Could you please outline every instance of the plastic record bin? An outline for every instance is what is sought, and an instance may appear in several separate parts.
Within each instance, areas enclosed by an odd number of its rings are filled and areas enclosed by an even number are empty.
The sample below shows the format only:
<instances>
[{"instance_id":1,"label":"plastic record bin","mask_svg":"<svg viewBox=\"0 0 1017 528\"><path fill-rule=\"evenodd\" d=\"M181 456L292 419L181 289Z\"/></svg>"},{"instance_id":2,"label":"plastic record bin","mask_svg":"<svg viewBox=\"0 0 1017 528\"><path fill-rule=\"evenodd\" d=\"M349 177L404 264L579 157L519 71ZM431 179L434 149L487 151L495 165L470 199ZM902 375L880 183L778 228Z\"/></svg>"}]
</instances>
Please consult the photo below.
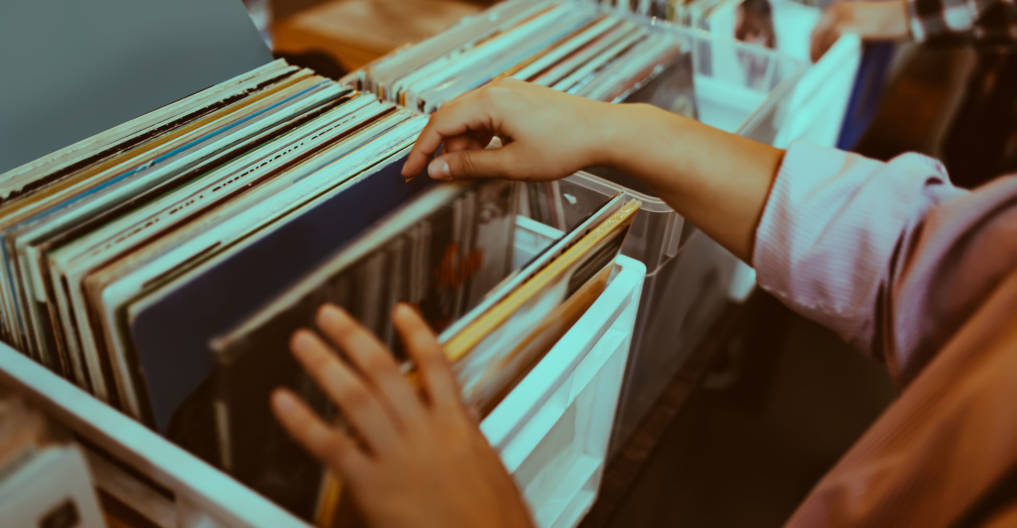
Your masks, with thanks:
<instances>
[{"instance_id":1,"label":"plastic record bin","mask_svg":"<svg viewBox=\"0 0 1017 528\"><path fill-rule=\"evenodd\" d=\"M614 454L625 442L730 300L741 301L754 286L754 274L751 269L696 229L637 182L618 174L602 177L582 173L561 182L562 202L569 225L586 216L610 196L622 191L644 202L623 252L645 263L648 271L611 448ZM658 20L643 19L661 31L669 31L693 49L694 89L698 120L715 127L783 148L798 138L833 147L840 129L860 57L859 39L850 35L843 38L816 64L808 65L808 27L803 38L777 38L785 44L776 51ZM798 23L818 20L818 9L784 0L777 0L775 30L787 33ZM791 23L782 13L791 15Z\"/></svg>"},{"instance_id":2,"label":"plastic record bin","mask_svg":"<svg viewBox=\"0 0 1017 528\"><path fill-rule=\"evenodd\" d=\"M607 457L608 444L646 268L638 261L619 255L616 272L599 298L481 423L481 429L516 480L540 527L575 526L595 500ZM82 441L95 486L134 509L154 525L167 527L306 526L304 522L208 464L0 342L0 388L20 391L43 412L73 432ZM526 218L519 219L516 241L515 264L522 265L562 233Z\"/></svg>"}]
</instances>

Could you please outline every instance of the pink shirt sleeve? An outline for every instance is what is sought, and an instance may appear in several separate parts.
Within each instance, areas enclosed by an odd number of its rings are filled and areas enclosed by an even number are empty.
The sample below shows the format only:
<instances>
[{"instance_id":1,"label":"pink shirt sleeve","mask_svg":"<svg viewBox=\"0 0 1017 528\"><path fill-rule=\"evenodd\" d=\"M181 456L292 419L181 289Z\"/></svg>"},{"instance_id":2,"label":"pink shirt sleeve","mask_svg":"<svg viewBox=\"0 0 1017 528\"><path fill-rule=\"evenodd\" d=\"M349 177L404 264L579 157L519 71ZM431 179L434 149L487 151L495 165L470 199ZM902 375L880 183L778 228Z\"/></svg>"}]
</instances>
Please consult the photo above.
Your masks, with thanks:
<instances>
[{"instance_id":1,"label":"pink shirt sleeve","mask_svg":"<svg viewBox=\"0 0 1017 528\"><path fill-rule=\"evenodd\" d=\"M846 152L798 142L788 150L757 228L754 261L760 285L798 312L834 330L847 341L885 361L898 382L905 385L949 338L970 311L1017 261L1017 237L1007 239L980 227L999 224L1000 215L1016 218L1017 178L1004 178L973 193L953 186L940 162L917 154L906 154L884 163Z\"/></svg>"},{"instance_id":2,"label":"pink shirt sleeve","mask_svg":"<svg viewBox=\"0 0 1017 528\"><path fill-rule=\"evenodd\" d=\"M761 286L804 315L820 322L885 362L899 384L906 385L901 394L807 496L789 521L790 526L960 526L1005 525L1017 518L1017 382L1017 176L1002 177L971 192L953 187L938 162L912 153L884 163L829 149L796 143L787 153L757 228L754 261Z\"/></svg>"}]
</instances>

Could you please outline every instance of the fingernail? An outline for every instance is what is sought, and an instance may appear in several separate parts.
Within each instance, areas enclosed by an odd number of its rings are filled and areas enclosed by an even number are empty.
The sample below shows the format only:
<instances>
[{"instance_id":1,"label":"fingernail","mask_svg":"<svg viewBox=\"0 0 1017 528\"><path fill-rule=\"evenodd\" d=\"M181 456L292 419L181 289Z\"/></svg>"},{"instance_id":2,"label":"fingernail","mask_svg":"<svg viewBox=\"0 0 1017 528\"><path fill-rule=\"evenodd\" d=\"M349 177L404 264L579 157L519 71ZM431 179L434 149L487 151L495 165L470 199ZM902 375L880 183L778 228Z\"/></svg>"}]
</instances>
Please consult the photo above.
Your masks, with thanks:
<instances>
[{"instance_id":1,"label":"fingernail","mask_svg":"<svg viewBox=\"0 0 1017 528\"><path fill-rule=\"evenodd\" d=\"M431 178L439 180L450 180L450 168L447 161L440 159L435 159L428 164L428 173Z\"/></svg>"},{"instance_id":2,"label":"fingernail","mask_svg":"<svg viewBox=\"0 0 1017 528\"><path fill-rule=\"evenodd\" d=\"M310 332L304 329L300 329L294 333L291 342L291 348L295 351L301 351L306 349L312 345L312 339L310 335Z\"/></svg>"},{"instance_id":3,"label":"fingernail","mask_svg":"<svg viewBox=\"0 0 1017 528\"><path fill-rule=\"evenodd\" d=\"M324 324L339 324L344 322L348 317L344 311L336 305L330 303L322 306L318 314L318 319L319 325Z\"/></svg>"},{"instance_id":4,"label":"fingernail","mask_svg":"<svg viewBox=\"0 0 1017 528\"><path fill-rule=\"evenodd\" d=\"M278 390L273 393L273 399L272 397L273 404L278 412L285 414L292 412L295 407L295 402L292 396L287 393L280 390Z\"/></svg>"},{"instance_id":5,"label":"fingernail","mask_svg":"<svg viewBox=\"0 0 1017 528\"><path fill-rule=\"evenodd\" d=\"M396 307L394 312L394 316L400 318L406 317L411 315L412 309L410 306L404 303L399 303Z\"/></svg>"}]
</instances>

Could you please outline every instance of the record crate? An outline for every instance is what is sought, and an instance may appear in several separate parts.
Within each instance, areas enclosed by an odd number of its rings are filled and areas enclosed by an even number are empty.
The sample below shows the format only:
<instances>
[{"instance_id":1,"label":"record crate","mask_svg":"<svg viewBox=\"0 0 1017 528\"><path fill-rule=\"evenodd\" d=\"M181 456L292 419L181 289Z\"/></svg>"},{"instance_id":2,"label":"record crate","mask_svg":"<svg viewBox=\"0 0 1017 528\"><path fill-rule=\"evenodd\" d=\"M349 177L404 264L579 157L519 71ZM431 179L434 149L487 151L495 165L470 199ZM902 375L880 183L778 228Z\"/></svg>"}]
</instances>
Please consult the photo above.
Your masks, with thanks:
<instances>
[{"instance_id":1,"label":"record crate","mask_svg":"<svg viewBox=\"0 0 1017 528\"><path fill-rule=\"evenodd\" d=\"M625 193L643 201L623 253L644 263L648 271L635 331L612 450L617 451L652 405L730 298L742 300L755 284L752 270L698 231L637 180L603 169L591 169L590 173L575 175L557 184L555 205L529 208L535 218L562 227L576 224L616 193ZM692 107L686 87L650 81L639 90L647 101L670 111L677 111L720 129L782 148L803 138L822 145L834 145L842 123L861 51L856 37L845 36L814 66L808 62L808 39L783 39L776 50L734 40L734 17L718 19L713 31L705 31L638 14L617 5L595 7L589 0L573 0L577 8L598 9L650 29L652 33L671 38L691 53L691 60L663 66L663 70L692 67ZM471 47L463 45L484 34L484 27L496 27L517 15L507 14L529 5L553 4L548 1L511 0L464 20L434 37L399 50L347 76L342 82L378 93L383 98L400 99L383 84L399 77L400 64L426 64L436 60L455 61ZM779 32L804 21L814 24L819 17L815 8L780 0L780 15Z\"/></svg>"},{"instance_id":2,"label":"record crate","mask_svg":"<svg viewBox=\"0 0 1017 528\"><path fill-rule=\"evenodd\" d=\"M586 216L612 195L625 192L643 202L623 252L644 263L648 269L612 443L612 455L621 448L729 301L743 299L754 285L754 275L750 268L695 228L639 182L624 176L603 171L598 175L580 172L559 183L567 226ZM698 120L723 130L782 148L801 139L828 146L835 145L860 55L857 37L844 37L815 65L786 54L657 20L647 22L684 40L693 50L695 100Z\"/></svg>"},{"instance_id":3,"label":"record crate","mask_svg":"<svg viewBox=\"0 0 1017 528\"><path fill-rule=\"evenodd\" d=\"M524 495L540 528L574 526L593 505L606 462L608 445L646 268L634 259L618 255L615 272L604 291L576 323L517 384L480 424L481 430L496 449ZM227 475L13 349L0 342L0 386L16 391L70 431L83 446L95 484L100 490L155 525L164 527L307 526L302 521ZM524 265L562 233L524 217L518 218L513 259L516 267Z\"/></svg>"}]
</instances>

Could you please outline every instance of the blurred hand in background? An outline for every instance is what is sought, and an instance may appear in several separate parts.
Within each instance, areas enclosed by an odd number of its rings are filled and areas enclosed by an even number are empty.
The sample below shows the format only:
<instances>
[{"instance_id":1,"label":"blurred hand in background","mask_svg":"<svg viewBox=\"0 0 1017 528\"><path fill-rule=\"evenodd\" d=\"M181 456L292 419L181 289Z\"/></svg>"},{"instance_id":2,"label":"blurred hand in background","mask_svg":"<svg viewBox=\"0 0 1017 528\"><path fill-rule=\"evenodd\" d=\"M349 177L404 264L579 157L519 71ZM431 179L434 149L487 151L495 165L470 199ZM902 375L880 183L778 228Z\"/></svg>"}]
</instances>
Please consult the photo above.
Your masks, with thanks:
<instances>
[{"instance_id":1,"label":"blurred hand in background","mask_svg":"<svg viewBox=\"0 0 1017 528\"><path fill-rule=\"evenodd\" d=\"M818 61L843 34L855 34L864 40L901 40L909 37L908 14L905 0L886 0L884 1L847 1L834 3L825 10L819 22L812 33L810 54L813 61Z\"/></svg>"}]
</instances>

